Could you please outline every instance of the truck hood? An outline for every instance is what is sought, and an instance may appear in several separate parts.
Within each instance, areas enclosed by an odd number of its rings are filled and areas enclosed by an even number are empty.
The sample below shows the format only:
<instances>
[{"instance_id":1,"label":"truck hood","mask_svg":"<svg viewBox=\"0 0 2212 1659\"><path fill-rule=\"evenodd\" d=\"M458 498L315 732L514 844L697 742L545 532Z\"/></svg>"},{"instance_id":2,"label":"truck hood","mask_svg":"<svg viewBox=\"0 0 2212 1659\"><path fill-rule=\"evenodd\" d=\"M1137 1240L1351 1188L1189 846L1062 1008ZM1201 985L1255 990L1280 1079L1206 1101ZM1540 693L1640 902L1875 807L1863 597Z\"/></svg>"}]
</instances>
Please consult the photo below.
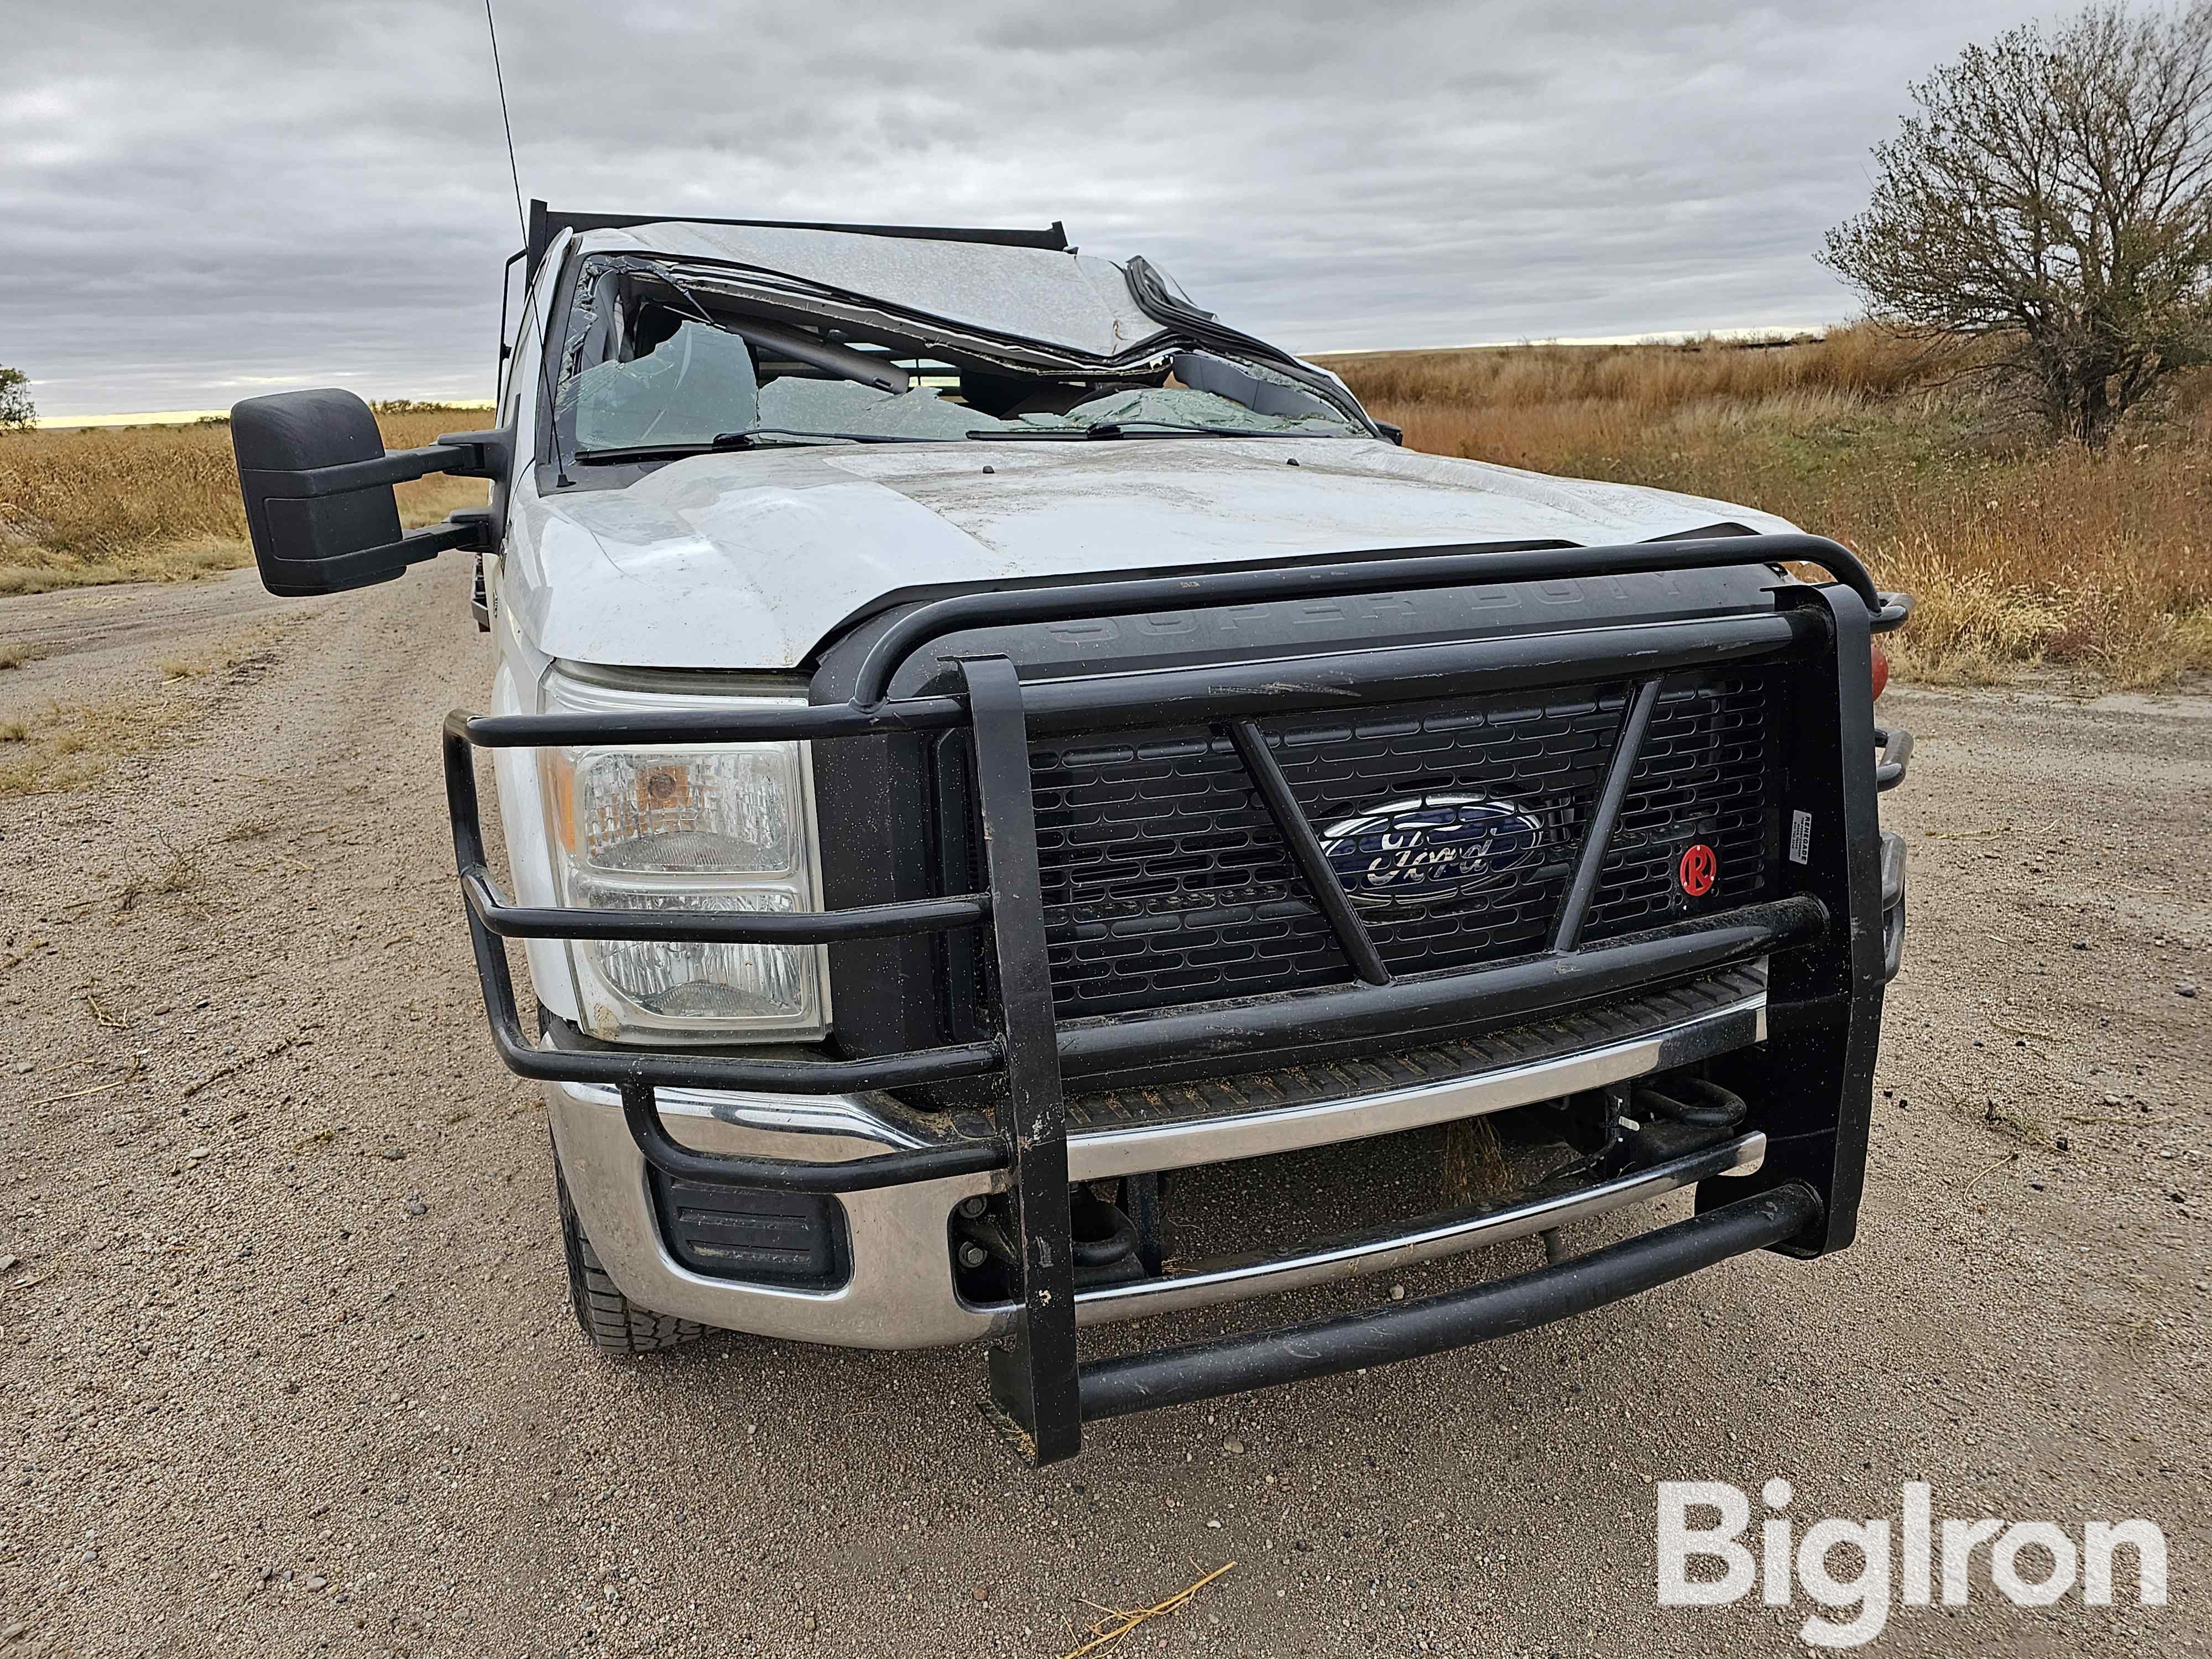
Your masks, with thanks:
<instances>
[{"instance_id":1,"label":"truck hood","mask_svg":"<svg viewBox=\"0 0 2212 1659\"><path fill-rule=\"evenodd\" d=\"M1593 545L1651 539L1727 523L1760 532L1792 527L1771 514L1672 492L1544 475L1403 450L1376 440L1159 439L1115 441L968 442L862 448L819 447L702 455L666 464L625 487L515 495L501 594L528 641L549 656L605 665L744 669L793 668L842 623L896 595L1060 577L1164 571L1405 546L1538 540Z\"/></svg>"}]
</instances>

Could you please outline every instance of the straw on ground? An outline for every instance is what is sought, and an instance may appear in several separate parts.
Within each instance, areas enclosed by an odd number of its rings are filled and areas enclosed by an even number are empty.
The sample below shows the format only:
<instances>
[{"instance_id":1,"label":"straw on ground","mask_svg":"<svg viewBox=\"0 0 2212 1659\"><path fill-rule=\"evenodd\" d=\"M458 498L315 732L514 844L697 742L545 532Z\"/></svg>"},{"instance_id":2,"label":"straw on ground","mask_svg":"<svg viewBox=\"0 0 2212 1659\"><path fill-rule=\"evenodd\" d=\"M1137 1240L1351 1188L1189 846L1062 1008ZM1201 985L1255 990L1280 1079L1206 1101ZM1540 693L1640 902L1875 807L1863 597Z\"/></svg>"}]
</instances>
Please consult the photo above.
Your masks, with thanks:
<instances>
[{"instance_id":1,"label":"straw on ground","mask_svg":"<svg viewBox=\"0 0 2212 1659\"><path fill-rule=\"evenodd\" d=\"M1065 1655L1062 1659L1078 1659L1110 1649L1148 1620L1176 1612L1198 1593L1231 1571L1238 1564L1231 1560L1159 1603L1141 1609L1126 1610L1109 1608L1085 1598L1085 1603L1104 1615L1090 1627L1090 1638Z\"/></svg>"}]
</instances>

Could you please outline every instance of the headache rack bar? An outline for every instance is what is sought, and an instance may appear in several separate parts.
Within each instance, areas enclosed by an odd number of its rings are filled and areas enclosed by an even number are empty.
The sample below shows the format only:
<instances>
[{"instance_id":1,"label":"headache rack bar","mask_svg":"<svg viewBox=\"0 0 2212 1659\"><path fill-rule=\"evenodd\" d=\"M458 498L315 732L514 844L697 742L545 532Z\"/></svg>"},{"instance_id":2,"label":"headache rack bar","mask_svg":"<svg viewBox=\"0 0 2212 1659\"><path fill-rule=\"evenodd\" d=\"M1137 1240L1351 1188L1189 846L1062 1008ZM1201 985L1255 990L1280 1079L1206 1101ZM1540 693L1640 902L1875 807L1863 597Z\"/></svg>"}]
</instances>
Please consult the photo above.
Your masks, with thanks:
<instances>
[{"instance_id":1,"label":"headache rack bar","mask_svg":"<svg viewBox=\"0 0 2212 1659\"><path fill-rule=\"evenodd\" d=\"M532 280L550 245L565 229L581 234L602 228L632 228L650 224L670 223L823 231L892 238L988 244L1060 252L1071 252L1061 222L1041 229L893 225L732 218L708 218L690 214L647 215L560 211L550 210L544 201L534 198L530 204L526 247L514 257L526 258L528 276Z\"/></svg>"},{"instance_id":2,"label":"headache rack bar","mask_svg":"<svg viewBox=\"0 0 2212 1659\"><path fill-rule=\"evenodd\" d=\"M1327 562L964 594L921 603L895 617L867 648L848 699L805 707L447 718L443 743L449 810L471 940L496 1046L509 1068L531 1078L615 1085L642 1156L671 1176L792 1192L836 1194L1005 1170L1015 1214L1020 1311L1012 1340L991 1358L996 1411L1036 1462L1073 1455L1084 1419L1137 1408L1152 1392L1143 1359L1077 1366L1063 1082L1176 1057L1227 1060L1285 1044L1378 1038L1520 1018L1761 957L1770 958L1775 1046L1842 1076L1846 1096L1869 1078L1882 981L1868 635L1903 621L1910 602L1880 591L1846 549L1814 537L1742 535L1599 548L1414 549ZM508 905L488 868L472 753L475 748L813 740L965 727L969 730L988 890L816 914L659 913ZM1598 678L1627 682L1631 698L1545 952L1482 967L1393 976L1330 872L1327 856L1250 719L1261 714L1478 690L1565 685ZM1129 1018L1055 1018L1027 745L1032 732L1162 721L1210 723L1226 733L1346 959L1354 982ZM988 1039L871 1057L783 1056L601 1045L559 1017L542 1014L550 1042L525 1036L502 939L560 939L797 945L874 939L988 927L998 984L997 1029ZM1833 583L1777 582L1774 610L1476 639L1269 663L1028 682L1002 654L955 659L959 691L891 699L899 665L930 642L975 629L1219 605L1800 562L1822 565ZM1783 665L1792 677L1791 805L1826 822L1783 895L1586 946L1580 938L1663 677L1679 670L1748 662ZM904 1088L994 1074L1005 1079L999 1134L830 1164L702 1154L669 1135L654 1097L667 1085L807 1093ZM1803 1190L1746 1225L1699 1233L1709 1255L1770 1244L1813 1255L1849 1241L1860 1172L1838 1134L1849 1100L1808 1102L1799 1136L1773 1133L1764 1186ZM1218 1356L1159 1389L1160 1398L1190 1399L1276 1379L1285 1349L1261 1343L1247 1367ZM1493 1316L1403 1322L1403 1354L1432 1350L1439 1331L1483 1334ZM1389 1358L1363 1334L1342 1351Z\"/></svg>"}]
</instances>

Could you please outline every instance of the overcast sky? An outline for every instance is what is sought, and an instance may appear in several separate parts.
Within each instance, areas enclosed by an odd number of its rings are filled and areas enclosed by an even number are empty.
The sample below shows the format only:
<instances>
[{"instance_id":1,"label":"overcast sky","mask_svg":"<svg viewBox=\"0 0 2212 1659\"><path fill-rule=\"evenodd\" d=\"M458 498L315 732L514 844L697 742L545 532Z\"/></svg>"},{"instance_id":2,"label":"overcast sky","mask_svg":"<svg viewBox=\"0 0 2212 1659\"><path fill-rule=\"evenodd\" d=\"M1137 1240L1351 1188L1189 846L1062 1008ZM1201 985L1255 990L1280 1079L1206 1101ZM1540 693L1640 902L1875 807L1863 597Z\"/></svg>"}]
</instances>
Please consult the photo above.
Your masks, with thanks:
<instances>
[{"instance_id":1,"label":"overcast sky","mask_svg":"<svg viewBox=\"0 0 2212 1659\"><path fill-rule=\"evenodd\" d=\"M1611 3L1202 3L720 5L632 0L620 8L495 0L524 193L568 209L857 221L1066 225L1086 252L1147 254L1225 319L1303 351L1815 323L1850 315L1852 301L1812 259L1822 230L1863 204L1870 143L1894 128L1911 77L2039 9L1967 0L1808 0L1765 8L1708 0L1611 0ZM377 396L489 396L501 259L520 243L480 0L0 3L0 362L25 368L46 414L221 406L261 391L332 383Z\"/></svg>"}]
</instances>

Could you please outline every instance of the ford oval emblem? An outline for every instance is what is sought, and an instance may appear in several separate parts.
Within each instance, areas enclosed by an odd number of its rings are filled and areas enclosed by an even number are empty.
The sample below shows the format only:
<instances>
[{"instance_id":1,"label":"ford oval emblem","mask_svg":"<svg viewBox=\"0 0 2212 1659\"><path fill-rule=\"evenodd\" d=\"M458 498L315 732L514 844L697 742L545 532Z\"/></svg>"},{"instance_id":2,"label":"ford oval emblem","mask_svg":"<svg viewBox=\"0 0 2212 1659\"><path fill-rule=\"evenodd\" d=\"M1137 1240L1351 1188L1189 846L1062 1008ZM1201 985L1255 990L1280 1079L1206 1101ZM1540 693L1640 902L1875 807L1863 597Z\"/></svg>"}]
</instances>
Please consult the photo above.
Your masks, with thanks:
<instances>
[{"instance_id":1,"label":"ford oval emblem","mask_svg":"<svg viewBox=\"0 0 2212 1659\"><path fill-rule=\"evenodd\" d=\"M1544 823L1528 809L1510 801L1465 794L1438 793L1380 804L1328 825L1322 830L1322 847L1340 882L1353 903L1378 907L1410 907L1435 903L1483 887L1536 860L1543 836Z\"/></svg>"}]
</instances>

